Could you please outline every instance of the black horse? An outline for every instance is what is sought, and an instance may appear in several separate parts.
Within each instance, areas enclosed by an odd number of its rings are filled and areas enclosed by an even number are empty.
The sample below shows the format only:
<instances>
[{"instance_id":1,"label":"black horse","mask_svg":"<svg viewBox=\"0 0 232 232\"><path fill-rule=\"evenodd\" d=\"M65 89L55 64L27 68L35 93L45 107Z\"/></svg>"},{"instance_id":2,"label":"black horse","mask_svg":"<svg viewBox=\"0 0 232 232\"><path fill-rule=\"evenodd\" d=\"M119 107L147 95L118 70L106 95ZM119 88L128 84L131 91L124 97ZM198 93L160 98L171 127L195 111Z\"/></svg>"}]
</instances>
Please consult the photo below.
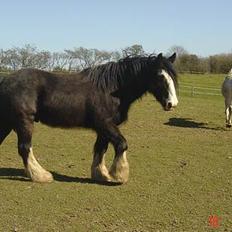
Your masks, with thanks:
<instances>
[{"instance_id":1,"label":"black horse","mask_svg":"<svg viewBox=\"0 0 232 232\"><path fill-rule=\"evenodd\" d=\"M176 57L175 53L170 58L165 58L160 53L157 57L152 55L148 56L132 57L128 57L117 62L111 62L91 68L86 69L76 74L63 75L32 69L23 69L12 74L8 77L0 78L0 143L2 143L6 136L13 130L16 132L18 140L18 151L23 160L27 175L35 182L49 182L53 180L51 173L42 168L33 155L32 146L32 142L33 122L40 122L50 126L67 128L80 127L92 129L97 132L97 137L94 147L93 163L91 169L91 175L94 180L99 181L115 181L121 183L127 182L129 174L129 167L126 156L127 144L126 140L120 132L117 126L126 120L130 106L135 100L139 98L147 92L152 93L161 104L165 110L170 110L177 105L178 101L176 95L177 78L172 65ZM109 172L105 165L104 157L109 141L114 146L115 152L115 157Z\"/></svg>"}]
</instances>

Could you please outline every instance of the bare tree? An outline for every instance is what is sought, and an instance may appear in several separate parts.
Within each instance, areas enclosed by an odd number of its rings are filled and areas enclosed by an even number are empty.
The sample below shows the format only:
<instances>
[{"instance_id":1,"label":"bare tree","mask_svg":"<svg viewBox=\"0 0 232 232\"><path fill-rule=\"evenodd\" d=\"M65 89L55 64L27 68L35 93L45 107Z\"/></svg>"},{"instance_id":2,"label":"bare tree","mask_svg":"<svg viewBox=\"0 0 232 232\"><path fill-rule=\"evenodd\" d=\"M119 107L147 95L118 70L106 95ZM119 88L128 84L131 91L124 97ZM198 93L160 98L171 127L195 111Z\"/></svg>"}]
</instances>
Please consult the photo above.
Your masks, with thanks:
<instances>
[{"instance_id":1,"label":"bare tree","mask_svg":"<svg viewBox=\"0 0 232 232\"><path fill-rule=\"evenodd\" d=\"M123 56L124 57L131 56L135 56L144 55L145 53L144 49L143 49L142 45L134 44L134 45L127 47L126 48L122 50Z\"/></svg>"},{"instance_id":2,"label":"bare tree","mask_svg":"<svg viewBox=\"0 0 232 232\"><path fill-rule=\"evenodd\" d=\"M171 47L168 52L167 56L172 55L170 54L176 53L178 57L184 55L188 54L187 50L185 50L185 48L181 46L175 45Z\"/></svg>"},{"instance_id":3,"label":"bare tree","mask_svg":"<svg viewBox=\"0 0 232 232\"><path fill-rule=\"evenodd\" d=\"M13 49L9 49L5 51L4 52L4 58L5 56L3 63L4 61L4 65L8 68L13 70L14 71L20 68L20 58L15 48L11 48Z\"/></svg>"},{"instance_id":4,"label":"bare tree","mask_svg":"<svg viewBox=\"0 0 232 232\"><path fill-rule=\"evenodd\" d=\"M122 57L123 59L123 55L122 52L117 51L113 51L111 55L111 60L113 61L117 61L121 59Z\"/></svg>"},{"instance_id":5,"label":"bare tree","mask_svg":"<svg viewBox=\"0 0 232 232\"><path fill-rule=\"evenodd\" d=\"M55 70L62 70L66 69L68 62L68 60L69 58L65 52L54 52L53 54L52 52L50 63L50 69Z\"/></svg>"},{"instance_id":6,"label":"bare tree","mask_svg":"<svg viewBox=\"0 0 232 232\"><path fill-rule=\"evenodd\" d=\"M29 44L28 44L21 48L18 48L20 47L15 48L17 55L18 53L19 60L21 64L21 68L35 67L35 56L37 52L37 48L36 47Z\"/></svg>"},{"instance_id":7,"label":"bare tree","mask_svg":"<svg viewBox=\"0 0 232 232\"><path fill-rule=\"evenodd\" d=\"M1 70L6 68L4 60L6 59L4 50L2 49L0 49L0 68Z\"/></svg>"},{"instance_id":8,"label":"bare tree","mask_svg":"<svg viewBox=\"0 0 232 232\"><path fill-rule=\"evenodd\" d=\"M69 67L71 67L79 70L82 69L95 66L112 60L113 54L112 52L97 50L99 49L89 49L81 47L77 48L74 48L74 50L65 50L66 53L69 58Z\"/></svg>"},{"instance_id":9,"label":"bare tree","mask_svg":"<svg viewBox=\"0 0 232 232\"><path fill-rule=\"evenodd\" d=\"M38 54L37 48L28 44L21 48L19 47L15 47L11 49L4 51L4 65L14 70L17 70L21 68L36 67L37 67L38 61L39 60L37 56Z\"/></svg>"},{"instance_id":10,"label":"bare tree","mask_svg":"<svg viewBox=\"0 0 232 232\"><path fill-rule=\"evenodd\" d=\"M66 53L67 61L67 67L69 72L71 71L75 71L73 70L78 71L79 69L79 67L76 61L75 55L75 51L71 50L65 50L64 52Z\"/></svg>"},{"instance_id":11,"label":"bare tree","mask_svg":"<svg viewBox=\"0 0 232 232\"><path fill-rule=\"evenodd\" d=\"M34 54L34 63L33 67L35 68L47 70L52 70L53 68L54 67L50 67L52 54L48 51L41 51Z\"/></svg>"}]
</instances>

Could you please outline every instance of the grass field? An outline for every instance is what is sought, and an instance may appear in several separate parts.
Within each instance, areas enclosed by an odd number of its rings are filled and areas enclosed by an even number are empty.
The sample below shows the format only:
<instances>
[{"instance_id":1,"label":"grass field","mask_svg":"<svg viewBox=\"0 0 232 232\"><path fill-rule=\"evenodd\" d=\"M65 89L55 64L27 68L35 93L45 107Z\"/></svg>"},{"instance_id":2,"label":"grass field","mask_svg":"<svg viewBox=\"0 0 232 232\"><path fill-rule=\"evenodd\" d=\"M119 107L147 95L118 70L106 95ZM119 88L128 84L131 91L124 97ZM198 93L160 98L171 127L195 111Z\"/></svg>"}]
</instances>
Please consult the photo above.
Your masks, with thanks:
<instances>
[{"instance_id":1,"label":"grass field","mask_svg":"<svg viewBox=\"0 0 232 232\"><path fill-rule=\"evenodd\" d=\"M197 95L193 97L189 93L180 93L179 104L175 111L169 112L164 112L156 101L151 96L147 96L132 106L128 122L122 126L121 130L127 139L129 144L128 155L130 166L130 179L126 185L110 186L92 183L90 179L90 169L92 158L92 147L95 140L95 133L85 130L72 130L52 129L40 124L36 124L33 140L34 152L43 166L53 172L55 180L52 184L38 184L27 181L23 174L23 166L20 158L17 154L16 137L13 133L7 138L1 147L0 170L0 193L1 197L0 206L0 231L44 232L49 231L106 232L115 231L120 232L171 231L232 231L232 157L231 150L232 130L225 129L223 97L219 96L209 96ZM183 75L179 77L181 83L220 88L224 76L209 76ZM214 229L209 226L208 220L213 214L219 218L219 227ZM112 159L113 150L110 146L107 159L109 165Z\"/></svg>"}]
</instances>

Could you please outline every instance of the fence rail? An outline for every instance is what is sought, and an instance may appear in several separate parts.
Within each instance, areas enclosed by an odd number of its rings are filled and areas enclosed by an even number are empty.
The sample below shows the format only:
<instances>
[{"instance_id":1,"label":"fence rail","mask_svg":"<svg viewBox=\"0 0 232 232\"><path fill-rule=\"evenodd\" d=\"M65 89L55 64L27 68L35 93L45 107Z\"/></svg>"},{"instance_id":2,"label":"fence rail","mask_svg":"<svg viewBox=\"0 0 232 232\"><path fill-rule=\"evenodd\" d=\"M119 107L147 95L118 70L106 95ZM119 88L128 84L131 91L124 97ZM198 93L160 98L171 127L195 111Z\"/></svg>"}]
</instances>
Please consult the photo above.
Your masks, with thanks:
<instances>
[{"instance_id":1,"label":"fence rail","mask_svg":"<svg viewBox=\"0 0 232 232\"><path fill-rule=\"evenodd\" d=\"M199 95L206 95L217 96L221 96L221 89L217 88L204 87L194 86L190 85L180 84L179 89L179 91L180 95L182 93L188 93L192 95L190 96Z\"/></svg>"}]
</instances>

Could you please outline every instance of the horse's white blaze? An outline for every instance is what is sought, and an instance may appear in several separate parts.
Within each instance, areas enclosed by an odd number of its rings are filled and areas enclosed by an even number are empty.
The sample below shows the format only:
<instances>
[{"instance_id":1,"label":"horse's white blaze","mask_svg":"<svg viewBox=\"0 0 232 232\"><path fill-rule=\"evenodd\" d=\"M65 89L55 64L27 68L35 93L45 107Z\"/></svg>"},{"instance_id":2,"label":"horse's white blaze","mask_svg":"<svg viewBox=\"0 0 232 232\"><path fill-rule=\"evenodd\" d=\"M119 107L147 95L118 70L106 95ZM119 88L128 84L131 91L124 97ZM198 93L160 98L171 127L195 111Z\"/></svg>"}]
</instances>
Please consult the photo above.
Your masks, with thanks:
<instances>
[{"instance_id":1,"label":"horse's white blaze","mask_svg":"<svg viewBox=\"0 0 232 232\"><path fill-rule=\"evenodd\" d=\"M169 88L168 91L168 96L167 103L171 103L172 107L173 107L177 106L178 102L178 99L177 98L175 86L173 81L169 74L164 70L162 70L161 73L161 75L163 75L167 82Z\"/></svg>"},{"instance_id":2,"label":"horse's white blaze","mask_svg":"<svg viewBox=\"0 0 232 232\"><path fill-rule=\"evenodd\" d=\"M29 151L27 163L26 172L29 178L30 177L33 181L38 182L52 182L53 180L52 174L44 169L38 162L35 157L34 157L32 148L30 148L30 153Z\"/></svg>"},{"instance_id":3,"label":"horse's white blaze","mask_svg":"<svg viewBox=\"0 0 232 232\"><path fill-rule=\"evenodd\" d=\"M105 158L104 160L105 155L105 153L102 158L102 160L100 163L99 156L95 155L94 156L93 162L91 168L91 175L94 180L101 181L111 181L111 178L108 171L107 167L105 165Z\"/></svg>"},{"instance_id":4,"label":"horse's white blaze","mask_svg":"<svg viewBox=\"0 0 232 232\"><path fill-rule=\"evenodd\" d=\"M110 171L110 175L117 181L121 183L126 183L128 181L129 175L129 164L127 160L126 153L126 151L125 150L121 156L116 156L111 167Z\"/></svg>"}]
</instances>

